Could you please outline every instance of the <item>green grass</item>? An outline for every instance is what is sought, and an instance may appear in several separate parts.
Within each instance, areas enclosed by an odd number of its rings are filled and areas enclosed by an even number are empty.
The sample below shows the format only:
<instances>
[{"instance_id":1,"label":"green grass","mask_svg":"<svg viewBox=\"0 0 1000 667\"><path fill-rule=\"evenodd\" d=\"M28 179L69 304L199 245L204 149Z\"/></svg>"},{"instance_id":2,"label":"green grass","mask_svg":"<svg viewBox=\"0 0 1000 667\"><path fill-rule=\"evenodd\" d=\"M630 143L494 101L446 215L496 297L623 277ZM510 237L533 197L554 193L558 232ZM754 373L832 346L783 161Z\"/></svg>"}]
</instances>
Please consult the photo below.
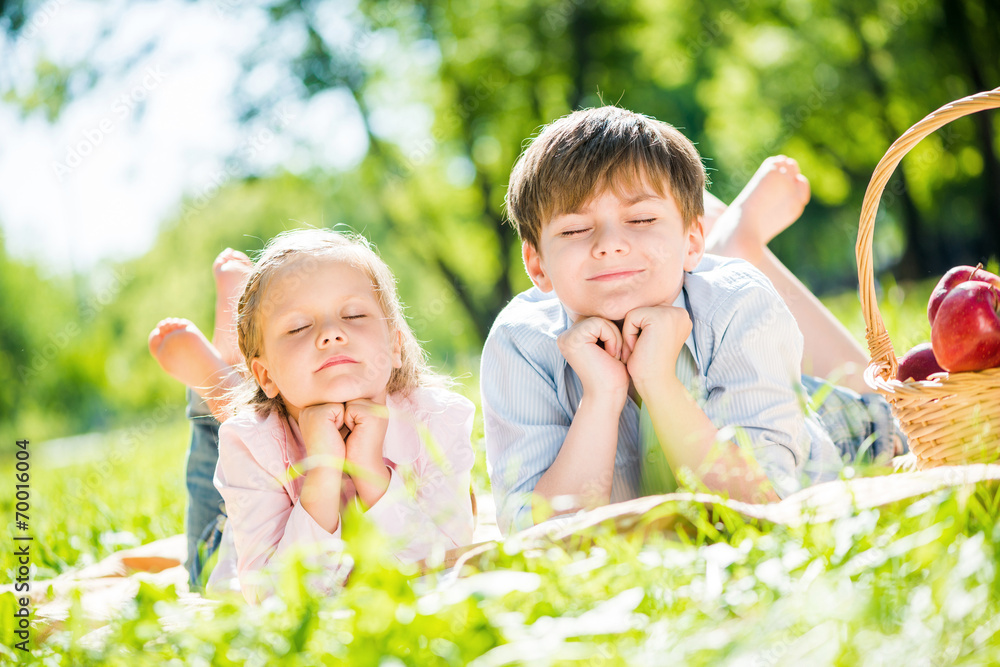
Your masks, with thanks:
<instances>
[{"instance_id":1,"label":"green grass","mask_svg":"<svg viewBox=\"0 0 1000 667\"><path fill-rule=\"evenodd\" d=\"M828 522L792 528L745 520L732 513L710 514L700 504L680 503L675 509L700 527L683 540L663 534L646 542L599 527L573 548L496 549L474 561L477 572L457 581L441 580L436 573L420 579L386 561L381 544L370 533L345 535L356 568L342 593L326 597L311 591L305 565L291 562L283 575L282 595L257 609L227 600L210 611L191 612L174 591L143 584L135 604L112 623L99 646L87 648L83 640L90 627L76 616L30 654L8 651L7 658L33 664L159 665L163 664L408 665L627 665L658 664L699 665L980 665L1000 662L1000 523L1000 487L987 483L941 491ZM41 552L38 577L102 557L128 532L136 543L181 532L186 423L172 420L156 426L135 446L121 433L99 447L107 455L87 463L58 467L40 453L33 459L33 527ZM888 289L883 314L899 354L926 337L924 309L931 284ZM854 294L826 301L860 339L864 328ZM0 619L12 618L13 599L0 595ZM485 477L482 452L477 450L477 480ZM474 379L465 378L466 394L475 399ZM4 570L10 573L11 559L4 553Z\"/></svg>"},{"instance_id":2,"label":"green grass","mask_svg":"<svg viewBox=\"0 0 1000 667\"><path fill-rule=\"evenodd\" d=\"M182 532L186 497L184 473L188 428L181 406L174 413L153 415L122 431L59 442L29 444L30 484L29 531L15 531L12 523L8 524L8 534L32 535L33 563L38 569L34 577L41 579L92 563L119 549L144 543ZM15 471L13 451L6 451L0 474L12 489ZM9 582L15 565L13 553L5 549L0 558L0 570ZM5 493L0 501L3 516L14 518L14 498Z\"/></svg>"},{"instance_id":3,"label":"green grass","mask_svg":"<svg viewBox=\"0 0 1000 667\"><path fill-rule=\"evenodd\" d=\"M915 345L930 340L930 327L926 316L927 302L936 284L936 279L912 283L897 284L888 277L882 282L878 301L879 309L885 327L891 338L896 356L900 357ZM842 294L822 299L824 303L837 318L852 332L867 352L865 337L866 328L857 292L847 292Z\"/></svg>"},{"instance_id":4,"label":"green grass","mask_svg":"<svg viewBox=\"0 0 1000 667\"><path fill-rule=\"evenodd\" d=\"M410 664L508 664L861 665L910 664L991 664L1000 658L1000 578L996 577L1000 532L995 521L1000 495L996 484L941 491L921 501L869 510L829 523L794 529L748 523L734 516L713 516L694 504L679 509L723 530L698 533L692 545L661 537L646 543L598 528L576 549L554 547L488 554L476 563L483 571L446 586L430 578L416 581L378 556L380 545L356 535L350 542L356 569L342 594L327 598L308 591L304 567L294 564L286 571L284 596L256 609L228 602L202 615L186 612L173 591L143 586L135 606L112 624L103 649L83 648L84 627L57 633L31 660L60 654L71 664L142 665L174 664L349 665Z\"/></svg>"}]
</instances>

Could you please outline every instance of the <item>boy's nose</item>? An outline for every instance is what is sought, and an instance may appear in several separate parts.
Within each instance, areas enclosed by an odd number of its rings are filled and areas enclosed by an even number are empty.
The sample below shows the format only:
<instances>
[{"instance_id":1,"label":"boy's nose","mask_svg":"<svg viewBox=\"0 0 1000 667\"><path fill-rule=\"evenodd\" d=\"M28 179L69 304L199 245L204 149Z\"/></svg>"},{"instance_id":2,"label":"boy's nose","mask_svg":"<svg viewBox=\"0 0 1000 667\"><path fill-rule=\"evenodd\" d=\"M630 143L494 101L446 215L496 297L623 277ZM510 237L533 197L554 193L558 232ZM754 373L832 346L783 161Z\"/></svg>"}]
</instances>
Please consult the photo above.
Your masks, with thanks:
<instances>
[{"instance_id":1,"label":"boy's nose","mask_svg":"<svg viewBox=\"0 0 1000 667\"><path fill-rule=\"evenodd\" d=\"M629 249L629 245L621 231L614 225L603 225L594 236L594 243L593 250L595 256L600 257L627 253Z\"/></svg>"}]
</instances>

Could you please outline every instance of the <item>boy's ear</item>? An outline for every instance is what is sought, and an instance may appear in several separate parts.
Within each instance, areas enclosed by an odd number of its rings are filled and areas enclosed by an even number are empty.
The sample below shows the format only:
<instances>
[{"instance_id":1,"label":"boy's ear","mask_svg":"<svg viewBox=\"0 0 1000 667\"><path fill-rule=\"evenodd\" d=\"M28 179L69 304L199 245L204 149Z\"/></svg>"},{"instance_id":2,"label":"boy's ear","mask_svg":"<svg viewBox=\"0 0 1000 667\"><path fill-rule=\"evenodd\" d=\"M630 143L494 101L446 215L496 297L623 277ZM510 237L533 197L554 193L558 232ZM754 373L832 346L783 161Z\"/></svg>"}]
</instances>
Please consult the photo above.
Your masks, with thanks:
<instances>
[{"instance_id":1,"label":"boy's ear","mask_svg":"<svg viewBox=\"0 0 1000 667\"><path fill-rule=\"evenodd\" d=\"M251 360L250 366L251 372L254 378L265 394L269 398L275 398L279 392L277 387L270 375L266 367L265 363L259 356Z\"/></svg>"},{"instance_id":2,"label":"boy's ear","mask_svg":"<svg viewBox=\"0 0 1000 667\"><path fill-rule=\"evenodd\" d=\"M552 284L545 272L540 255L537 249L528 242L523 240L522 245L522 258L527 272L534 285L544 292L548 292L552 290Z\"/></svg>"},{"instance_id":3,"label":"boy's ear","mask_svg":"<svg viewBox=\"0 0 1000 667\"><path fill-rule=\"evenodd\" d=\"M700 262L705 252L705 243L704 230L700 216L691 224L686 233L687 246L684 259L683 267L685 271L693 271Z\"/></svg>"}]
</instances>

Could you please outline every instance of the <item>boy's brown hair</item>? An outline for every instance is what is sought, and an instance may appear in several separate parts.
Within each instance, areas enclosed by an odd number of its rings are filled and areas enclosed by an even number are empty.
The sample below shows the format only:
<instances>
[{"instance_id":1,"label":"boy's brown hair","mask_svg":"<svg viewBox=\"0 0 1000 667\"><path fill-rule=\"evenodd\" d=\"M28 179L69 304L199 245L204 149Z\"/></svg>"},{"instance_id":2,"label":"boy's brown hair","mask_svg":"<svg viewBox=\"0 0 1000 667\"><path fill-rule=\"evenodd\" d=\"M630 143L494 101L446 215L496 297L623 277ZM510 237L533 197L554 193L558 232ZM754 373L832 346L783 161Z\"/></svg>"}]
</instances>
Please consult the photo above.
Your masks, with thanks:
<instances>
[{"instance_id":1,"label":"boy's brown hair","mask_svg":"<svg viewBox=\"0 0 1000 667\"><path fill-rule=\"evenodd\" d=\"M691 141L669 124L614 106L605 106L574 112L547 125L522 154L512 170L506 197L507 214L520 237L538 251L542 227L555 216L579 211L588 200L610 188L621 197L646 184L662 197L669 192L674 197L687 229L704 211L705 170L698 153Z\"/></svg>"}]
</instances>

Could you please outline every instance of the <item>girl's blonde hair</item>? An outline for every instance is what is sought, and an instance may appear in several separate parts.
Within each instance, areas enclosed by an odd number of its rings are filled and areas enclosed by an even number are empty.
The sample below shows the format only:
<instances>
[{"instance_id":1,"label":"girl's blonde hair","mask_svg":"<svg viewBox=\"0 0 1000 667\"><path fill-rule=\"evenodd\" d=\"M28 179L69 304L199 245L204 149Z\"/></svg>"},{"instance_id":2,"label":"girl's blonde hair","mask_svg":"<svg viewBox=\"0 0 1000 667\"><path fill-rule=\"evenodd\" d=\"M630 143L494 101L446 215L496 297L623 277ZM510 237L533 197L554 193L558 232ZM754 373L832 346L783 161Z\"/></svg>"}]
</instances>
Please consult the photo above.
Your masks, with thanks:
<instances>
[{"instance_id":1,"label":"girl's blonde hair","mask_svg":"<svg viewBox=\"0 0 1000 667\"><path fill-rule=\"evenodd\" d=\"M269 284L278 270L293 263L301 266L302 271L294 276L297 281L305 280L311 270L318 262L332 260L346 263L364 272L369 279L392 336L399 336L401 343L401 368L393 368L386 388L387 394L400 393L405 395L420 386L439 384L440 378L430 370L423 351L404 317L402 303L397 295L395 277L363 236L320 229L304 229L285 232L272 239L261 252L249 277L238 305L237 318L238 345L246 361L245 379L241 387L237 388L230 404L235 408L252 405L260 416L265 417L275 410L284 415L288 413L280 395L270 399L254 379L250 367L251 361L263 354L263 321L275 308L275 302L267 296Z\"/></svg>"}]
</instances>

